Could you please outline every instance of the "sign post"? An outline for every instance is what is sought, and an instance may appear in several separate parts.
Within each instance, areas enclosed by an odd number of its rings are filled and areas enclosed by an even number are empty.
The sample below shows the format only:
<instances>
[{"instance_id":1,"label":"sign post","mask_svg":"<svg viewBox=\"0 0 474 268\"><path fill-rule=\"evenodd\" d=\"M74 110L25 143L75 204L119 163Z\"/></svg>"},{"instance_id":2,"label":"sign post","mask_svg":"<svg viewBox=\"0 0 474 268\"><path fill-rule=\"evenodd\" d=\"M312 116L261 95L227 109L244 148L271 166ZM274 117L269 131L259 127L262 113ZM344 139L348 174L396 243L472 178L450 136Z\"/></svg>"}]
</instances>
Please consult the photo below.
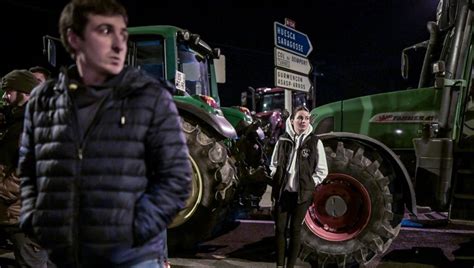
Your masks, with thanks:
<instances>
[{"instance_id":1,"label":"sign post","mask_svg":"<svg viewBox=\"0 0 474 268\"><path fill-rule=\"evenodd\" d=\"M312 70L312 66L307 58L312 51L313 47L307 35L296 30L294 26L297 24L293 21L285 18L285 25L274 21L274 43L275 47L274 52L274 60L275 72L274 70L275 85L285 89L285 107L290 113L292 110L292 91L296 90L309 93L312 88L312 83L308 76ZM292 23L287 23L288 20Z\"/></svg>"}]
</instances>

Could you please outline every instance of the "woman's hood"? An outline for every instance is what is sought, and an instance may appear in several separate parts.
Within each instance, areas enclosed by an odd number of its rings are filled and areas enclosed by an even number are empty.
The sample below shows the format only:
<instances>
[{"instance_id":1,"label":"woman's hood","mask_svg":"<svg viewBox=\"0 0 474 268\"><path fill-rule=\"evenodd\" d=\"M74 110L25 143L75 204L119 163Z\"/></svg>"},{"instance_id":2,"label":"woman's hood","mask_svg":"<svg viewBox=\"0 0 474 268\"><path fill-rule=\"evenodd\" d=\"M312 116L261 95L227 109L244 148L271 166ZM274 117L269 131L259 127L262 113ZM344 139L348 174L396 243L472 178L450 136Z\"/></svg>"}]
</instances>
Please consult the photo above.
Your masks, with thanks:
<instances>
[{"instance_id":1,"label":"woman's hood","mask_svg":"<svg viewBox=\"0 0 474 268\"><path fill-rule=\"evenodd\" d=\"M289 116L286 121L286 132L291 136L289 137L294 137L296 134L291 123L291 120ZM312 132L313 130L313 128L310 123L308 127L303 134L306 135Z\"/></svg>"}]
</instances>

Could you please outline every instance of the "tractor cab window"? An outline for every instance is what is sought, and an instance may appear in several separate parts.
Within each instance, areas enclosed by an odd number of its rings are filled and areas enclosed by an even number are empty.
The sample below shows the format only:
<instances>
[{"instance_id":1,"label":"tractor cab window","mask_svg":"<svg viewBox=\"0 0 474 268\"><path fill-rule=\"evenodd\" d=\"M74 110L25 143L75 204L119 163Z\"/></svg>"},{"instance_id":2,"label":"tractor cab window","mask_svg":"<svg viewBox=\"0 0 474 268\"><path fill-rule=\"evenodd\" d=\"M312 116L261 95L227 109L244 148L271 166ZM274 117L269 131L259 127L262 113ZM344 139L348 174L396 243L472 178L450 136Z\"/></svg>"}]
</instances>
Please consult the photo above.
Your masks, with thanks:
<instances>
[{"instance_id":1,"label":"tractor cab window","mask_svg":"<svg viewBox=\"0 0 474 268\"><path fill-rule=\"evenodd\" d=\"M280 111L284 110L285 104L285 95L284 90L280 92L275 92L267 94L263 94L260 98L256 108L256 112L264 112L274 110L280 110ZM294 91L292 95L292 99L293 99L292 103L293 107L303 106L307 106L307 97L305 92Z\"/></svg>"},{"instance_id":2,"label":"tractor cab window","mask_svg":"<svg viewBox=\"0 0 474 268\"><path fill-rule=\"evenodd\" d=\"M158 39L154 36L150 38L142 37L138 40L134 40L129 43L129 47L127 59L127 64L131 65L144 70L152 76L158 79L164 79L165 75L164 50L163 39Z\"/></svg>"},{"instance_id":3,"label":"tractor cab window","mask_svg":"<svg viewBox=\"0 0 474 268\"><path fill-rule=\"evenodd\" d=\"M181 43L178 47L178 70L184 73L185 79L186 92L191 95L199 94L200 95L210 95L210 80L208 59L185 44Z\"/></svg>"},{"instance_id":4,"label":"tractor cab window","mask_svg":"<svg viewBox=\"0 0 474 268\"><path fill-rule=\"evenodd\" d=\"M266 94L262 96L261 100L260 105L257 106L257 111L255 112L264 112L272 110L283 110L285 106L284 99L284 92L277 92L279 93Z\"/></svg>"},{"instance_id":5,"label":"tractor cab window","mask_svg":"<svg viewBox=\"0 0 474 268\"><path fill-rule=\"evenodd\" d=\"M293 107L297 107L302 106L308 107L307 98L307 93L303 92L300 92L297 91L293 92Z\"/></svg>"}]
</instances>

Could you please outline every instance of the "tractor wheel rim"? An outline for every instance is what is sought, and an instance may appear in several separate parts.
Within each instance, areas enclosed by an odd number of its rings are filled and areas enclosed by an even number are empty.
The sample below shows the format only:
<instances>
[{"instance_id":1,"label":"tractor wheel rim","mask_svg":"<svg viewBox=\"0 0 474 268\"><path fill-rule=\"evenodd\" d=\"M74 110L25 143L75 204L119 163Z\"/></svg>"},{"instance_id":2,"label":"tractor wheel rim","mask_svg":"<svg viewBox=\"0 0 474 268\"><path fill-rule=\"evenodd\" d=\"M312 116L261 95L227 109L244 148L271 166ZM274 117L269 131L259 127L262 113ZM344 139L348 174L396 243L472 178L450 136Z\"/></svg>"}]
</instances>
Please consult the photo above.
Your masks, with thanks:
<instances>
[{"instance_id":1,"label":"tractor wheel rim","mask_svg":"<svg viewBox=\"0 0 474 268\"><path fill-rule=\"evenodd\" d=\"M366 188L356 179L350 175L337 173L330 173L326 179L327 183L318 185L313 195L313 201L305 216L305 222L308 228L317 236L330 241L344 241L349 240L357 236L367 225L369 221L372 207L370 196Z\"/></svg>"},{"instance_id":2,"label":"tractor wheel rim","mask_svg":"<svg viewBox=\"0 0 474 268\"><path fill-rule=\"evenodd\" d=\"M197 164L191 156L189 157L191 164L192 170L192 174L191 191L190 195L186 201L185 208L182 209L173 220L169 227L170 228L176 227L181 225L187 221L195 212L197 209L199 204L201 203L203 191L203 182L202 178L201 173Z\"/></svg>"}]
</instances>

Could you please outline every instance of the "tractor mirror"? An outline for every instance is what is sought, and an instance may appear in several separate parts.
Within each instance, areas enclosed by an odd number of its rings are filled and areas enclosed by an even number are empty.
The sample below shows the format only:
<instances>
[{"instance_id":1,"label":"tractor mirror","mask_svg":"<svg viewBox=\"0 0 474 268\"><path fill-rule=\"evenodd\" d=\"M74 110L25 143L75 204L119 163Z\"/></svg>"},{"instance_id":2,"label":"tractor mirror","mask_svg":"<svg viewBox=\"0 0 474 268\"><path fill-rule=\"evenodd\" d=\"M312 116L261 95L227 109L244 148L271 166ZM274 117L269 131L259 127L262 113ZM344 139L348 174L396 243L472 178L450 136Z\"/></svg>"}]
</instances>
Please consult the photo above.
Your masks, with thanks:
<instances>
[{"instance_id":1,"label":"tractor mirror","mask_svg":"<svg viewBox=\"0 0 474 268\"><path fill-rule=\"evenodd\" d=\"M405 50L402 51L401 64L401 74L403 78L403 79L407 80L408 79L409 67L409 62L408 57Z\"/></svg>"},{"instance_id":2,"label":"tractor mirror","mask_svg":"<svg viewBox=\"0 0 474 268\"><path fill-rule=\"evenodd\" d=\"M214 60L214 64L216 77L216 82L219 83L226 83L226 72L225 59L225 55L221 54L220 54L219 58L215 58Z\"/></svg>"},{"instance_id":3,"label":"tractor mirror","mask_svg":"<svg viewBox=\"0 0 474 268\"><path fill-rule=\"evenodd\" d=\"M54 67L56 67L56 46L55 41L53 41L52 37L48 36L44 36L43 39L43 53L47 58L48 62Z\"/></svg>"},{"instance_id":4,"label":"tractor mirror","mask_svg":"<svg viewBox=\"0 0 474 268\"><path fill-rule=\"evenodd\" d=\"M429 43L429 41L428 40L413 45L402 50L401 65L401 74L402 76L405 80L408 79L409 69L409 58L407 52L410 51L416 51L420 49L426 49Z\"/></svg>"}]
</instances>

